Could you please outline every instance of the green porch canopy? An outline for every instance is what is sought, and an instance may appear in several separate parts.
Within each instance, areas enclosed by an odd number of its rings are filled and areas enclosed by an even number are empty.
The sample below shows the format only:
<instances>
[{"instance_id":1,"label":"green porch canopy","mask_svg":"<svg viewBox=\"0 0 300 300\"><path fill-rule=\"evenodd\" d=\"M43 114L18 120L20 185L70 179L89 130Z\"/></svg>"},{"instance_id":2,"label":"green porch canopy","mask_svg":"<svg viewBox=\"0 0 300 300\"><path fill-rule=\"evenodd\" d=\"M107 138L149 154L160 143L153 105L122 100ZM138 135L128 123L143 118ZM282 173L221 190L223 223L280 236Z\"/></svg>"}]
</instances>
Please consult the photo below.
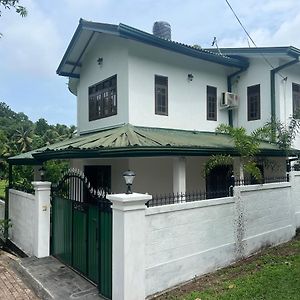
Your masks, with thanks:
<instances>
[{"instance_id":1,"label":"green porch canopy","mask_svg":"<svg viewBox=\"0 0 300 300\"><path fill-rule=\"evenodd\" d=\"M126 124L115 127L108 128L92 133L85 134L25 153L9 158L10 164L39 164L45 161L53 159L88 158L130 157L134 157L169 156L208 156L214 154L229 154L235 156L239 155L234 146L234 143L231 137L225 134L209 132L193 131L144 127L134 126L129 124ZM275 143L261 142L260 147L260 156L286 156L286 152L280 149ZM298 154L299 150L293 150L291 154Z\"/></svg>"}]
</instances>

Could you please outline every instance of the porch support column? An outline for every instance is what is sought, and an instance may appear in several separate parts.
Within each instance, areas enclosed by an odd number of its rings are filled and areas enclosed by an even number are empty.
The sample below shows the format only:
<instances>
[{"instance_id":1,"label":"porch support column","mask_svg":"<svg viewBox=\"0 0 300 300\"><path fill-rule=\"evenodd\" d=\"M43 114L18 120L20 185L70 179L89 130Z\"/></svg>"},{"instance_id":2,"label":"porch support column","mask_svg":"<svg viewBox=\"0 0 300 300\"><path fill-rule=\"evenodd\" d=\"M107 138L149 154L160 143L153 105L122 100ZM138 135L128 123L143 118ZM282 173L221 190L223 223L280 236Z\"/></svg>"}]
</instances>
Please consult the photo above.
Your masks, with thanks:
<instances>
[{"instance_id":1,"label":"porch support column","mask_svg":"<svg viewBox=\"0 0 300 300\"><path fill-rule=\"evenodd\" d=\"M234 157L233 165L233 169L234 175L236 180L241 180L242 183L244 179L244 172L243 168L242 159L239 157Z\"/></svg>"},{"instance_id":2,"label":"porch support column","mask_svg":"<svg viewBox=\"0 0 300 300\"><path fill-rule=\"evenodd\" d=\"M145 203L152 198L152 196L143 194L134 193L132 194L124 194L108 195L107 198L113 203L112 207L113 213L113 231L112 243L113 247L112 252L112 300L140 300L145 299L145 246L146 224L145 213L146 207Z\"/></svg>"},{"instance_id":3,"label":"porch support column","mask_svg":"<svg viewBox=\"0 0 300 300\"><path fill-rule=\"evenodd\" d=\"M185 194L186 192L186 158L184 157L175 157L173 161L173 192L176 193L181 193Z\"/></svg>"},{"instance_id":4,"label":"porch support column","mask_svg":"<svg viewBox=\"0 0 300 300\"><path fill-rule=\"evenodd\" d=\"M36 182L32 182L35 192L34 215L34 221L35 219L34 226L34 255L39 258L46 257L50 255L50 198L51 182L44 182L38 181Z\"/></svg>"}]
</instances>

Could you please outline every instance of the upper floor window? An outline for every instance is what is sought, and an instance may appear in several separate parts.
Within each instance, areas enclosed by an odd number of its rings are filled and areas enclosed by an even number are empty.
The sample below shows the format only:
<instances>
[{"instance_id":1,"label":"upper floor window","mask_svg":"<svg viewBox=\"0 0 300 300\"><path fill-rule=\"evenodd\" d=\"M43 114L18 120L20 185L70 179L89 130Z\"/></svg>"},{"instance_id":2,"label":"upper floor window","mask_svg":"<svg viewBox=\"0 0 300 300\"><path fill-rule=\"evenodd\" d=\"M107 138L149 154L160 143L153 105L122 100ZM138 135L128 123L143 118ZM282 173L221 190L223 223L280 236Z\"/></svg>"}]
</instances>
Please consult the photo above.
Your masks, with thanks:
<instances>
[{"instance_id":1,"label":"upper floor window","mask_svg":"<svg viewBox=\"0 0 300 300\"><path fill-rule=\"evenodd\" d=\"M260 85L258 84L259 85L254 85L247 88L247 93L248 111L248 121L257 120L261 119L260 118Z\"/></svg>"},{"instance_id":2,"label":"upper floor window","mask_svg":"<svg viewBox=\"0 0 300 300\"><path fill-rule=\"evenodd\" d=\"M117 74L111 77L94 85L89 88L89 121L108 117L117 114Z\"/></svg>"},{"instance_id":3,"label":"upper floor window","mask_svg":"<svg viewBox=\"0 0 300 300\"><path fill-rule=\"evenodd\" d=\"M217 119L217 87L207 86L207 120L212 120L216 121Z\"/></svg>"},{"instance_id":4,"label":"upper floor window","mask_svg":"<svg viewBox=\"0 0 300 300\"><path fill-rule=\"evenodd\" d=\"M300 85L295 83L293 83L292 86L292 91L293 109L293 114L296 118L300 118Z\"/></svg>"},{"instance_id":5,"label":"upper floor window","mask_svg":"<svg viewBox=\"0 0 300 300\"><path fill-rule=\"evenodd\" d=\"M168 77L161 76L155 75L155 114L162 115L168 115Z\"/></svg>"}]
</instances>

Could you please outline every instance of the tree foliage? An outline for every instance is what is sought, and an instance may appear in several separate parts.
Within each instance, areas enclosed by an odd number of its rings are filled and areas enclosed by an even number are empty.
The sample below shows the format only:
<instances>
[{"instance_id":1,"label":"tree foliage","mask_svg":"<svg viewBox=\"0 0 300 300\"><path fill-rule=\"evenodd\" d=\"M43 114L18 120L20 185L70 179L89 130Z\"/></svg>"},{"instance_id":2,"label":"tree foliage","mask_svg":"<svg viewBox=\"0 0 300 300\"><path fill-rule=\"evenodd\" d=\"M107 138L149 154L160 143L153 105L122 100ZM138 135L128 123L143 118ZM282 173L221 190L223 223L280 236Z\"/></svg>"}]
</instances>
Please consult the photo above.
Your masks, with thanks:
<instances>
[{"instance_id":1,"label":"tree foliage","mask_svg":"<svg viewBox=\"0 0 300 300\"><path fill-rule=\"evenodd\" d=\"M14 112L8 105L3 102L0 102L0 178L7 178L7 164L6 160L8 157L39 148L72 137L75 131L76 127L74 126L69 127L63 124L49 125L45 119L41 118L35 122L31 121L26 114ZM33 178L33 171L31 166L16 166L13 174L15 179L22 184L30 183ZM65 168L66 162L57 162L54 164L49 164L49 170L47 173L49 178L52 178L51 172L57 173L59 168Z\"/></svg>"},{"instance_id":2,"label":"tree foliage","mask_svg":"<svg viewBox=\"0 0 300 300\"><path fill-rule=\"evenodd\" d=\"M216 130L217 133L227 134L232 138L236 149L241 158L241 162L244 172L254 177L258 181L262 181L262 174L257 164L256 158L260 151L260 143L263 141L271 142L275 134L276 142L280 149L286 151L287 156L289 151L296 136L296 135L300 128L300 122L298 116L293 116L287 126L279 121L274 121L267 123L262 127L255 130L251 133L249 135L244 127L234 127L224 124L219 125ZM230 165L234 162L230 155L212 155L205 166L205 174L209 174L212 170L214 168L219 165Z\"/></svg>"},{"instance_id":3,"label":"tree foliage","mask_svg":"<svg viewBox=\"0 0 300 300\"><path fill-rule=\"evenodd\" d=\"M14 9L16 13L20 15L22 17L26 17L28 12L27 13L27 9L24 6L20 5L19 4L20 1L18 0L0 0L0 7L1 7L5 9ZM0 10L0 17L2 14L2 10Z\"/></svg>"}]
</instances>

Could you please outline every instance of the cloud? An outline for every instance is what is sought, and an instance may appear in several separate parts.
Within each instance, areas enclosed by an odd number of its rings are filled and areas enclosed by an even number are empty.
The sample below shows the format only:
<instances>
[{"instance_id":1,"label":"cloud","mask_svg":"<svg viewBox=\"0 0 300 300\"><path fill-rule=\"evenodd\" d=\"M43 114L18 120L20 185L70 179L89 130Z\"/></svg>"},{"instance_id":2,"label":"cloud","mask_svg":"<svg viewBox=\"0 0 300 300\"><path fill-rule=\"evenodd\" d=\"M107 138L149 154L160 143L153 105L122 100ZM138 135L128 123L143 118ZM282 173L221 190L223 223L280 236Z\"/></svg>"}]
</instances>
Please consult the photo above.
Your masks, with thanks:
<instances>
[{"instance_id":1,"label":"cloud","mask_svg":"<svg viewBox=\"0 0 300 300\"><path fill-rule=\"evenodd\" d=\"M264 5L258 2L257 6L253 6L253 10L250 11L244 16L242 21L247 30L252 38L258 46L287 46L292 45L300 48L300 37L297 30L300 28L300 16L299 9L295 10L295 8L300 6L295 0L288 0L286 1L270 1L264 2ZM247 37L243 30L234 18L233 22L236 22L235 34L231 33L231 36L225 33L219 41L219 47L248 47L248 40L252 47L254 46ZM260 14L254 13L260 11Z\"/></svg>"},{"instance_id":2,"label":"cloud","mask_svg":"<svg viewBox=\"0 0 300 300\"><path fill-rule=\"evenodd\" d=\"M2 61L2 68L4 68L10 72L25 72L28 74L32 74L37 73L41 76L45 76L54 75L56 67L61 57L62 49L62 39L54 22L54 21L47 16L34 1L28 0L22 3L28 9L29 13L26 18L21 18L14 13L5 15L5 21L1 27L1 29L3 36L0 41L1 45L0 52L1 57L6 59Z\"/></svg>"}]
</instances>

